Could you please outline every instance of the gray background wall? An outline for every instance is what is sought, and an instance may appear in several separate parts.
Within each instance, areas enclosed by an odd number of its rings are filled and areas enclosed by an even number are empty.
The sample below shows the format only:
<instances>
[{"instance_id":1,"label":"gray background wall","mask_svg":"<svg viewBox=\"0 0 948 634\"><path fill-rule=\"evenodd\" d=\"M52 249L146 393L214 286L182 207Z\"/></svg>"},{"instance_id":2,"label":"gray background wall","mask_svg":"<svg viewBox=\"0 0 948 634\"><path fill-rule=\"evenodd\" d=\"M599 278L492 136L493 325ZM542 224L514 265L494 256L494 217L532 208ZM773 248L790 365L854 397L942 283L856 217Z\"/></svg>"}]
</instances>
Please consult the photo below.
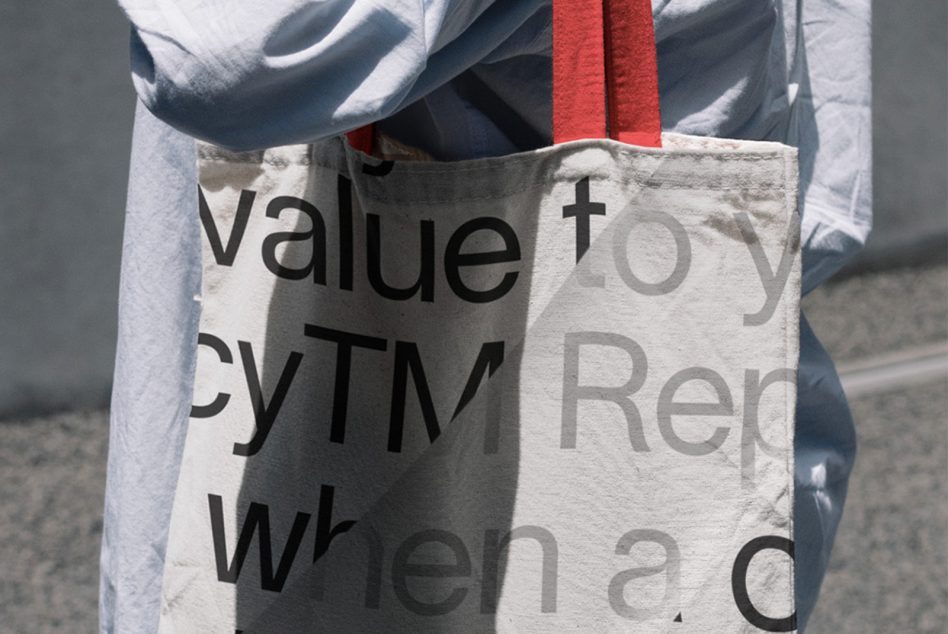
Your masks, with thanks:
<instances>
[{"instance_id":1,"label":"gray background wall","mask_svg":"<svg viewBox=\"0 0 948 634\"><path fill-rule=\"evenodd\" d=\"M134 96L129 80L127 51L128 25L115 5L105 0L90 2L4 0L0 5L0 325L0 418L106 404L113 365L119 264Z\"/></svg>"},{"instance_id":2,"label":"gray background wall","mask_svg":"<svg viewBox=\"0 0 948 634\"><path fill-rule=\"evenodd\" d=\"M948 3L944 0L911 0L899 2L876 0L873 4L873 63L874 228L864 252L854 260L847 272L915 264L934 258L944 258L948 250L948 43Z\"/></svg>"},{"instance_id":3,"label":"gray background wall","mask_svg":"<svg viewBox=\"0 0 948 634\"><path fill-rule=\"evenodd\" d=\"M129 28L119 10L108 0L89 2L6 0L0 7L0 264L0 419L107 404L114 352L121 237L134 96L128 76L126 46ZM864 254L855 261L852 271L943 257L948 247L946 224L948 54L946 0L879 1L874 2L874 117L876 229Z\"/></svg>"}]
</instances>

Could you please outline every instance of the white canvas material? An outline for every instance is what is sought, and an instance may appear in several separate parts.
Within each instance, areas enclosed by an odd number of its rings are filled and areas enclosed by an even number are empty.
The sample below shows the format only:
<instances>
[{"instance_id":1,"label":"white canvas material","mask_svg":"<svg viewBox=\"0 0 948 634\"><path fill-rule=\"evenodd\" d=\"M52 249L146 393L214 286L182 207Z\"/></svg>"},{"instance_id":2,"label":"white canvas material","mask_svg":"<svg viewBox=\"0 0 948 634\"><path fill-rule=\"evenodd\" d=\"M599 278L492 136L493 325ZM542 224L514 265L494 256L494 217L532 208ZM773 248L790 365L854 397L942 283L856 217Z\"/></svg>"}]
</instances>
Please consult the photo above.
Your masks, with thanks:
<instances>
[{"instance_id":1,"label":"white canvas material","mask_svg":"<svg viewBox=\"0 0 948 634\"><path fill-rule=\"evenodd\" d=\"M580 140L509 156L457 162L383 161L354 150L344 139L237 154L198 144L204 267L200 335L192 411L173 510L164 574L160 632L749 632L794 630L792 522L794 381L798 362L799 258L796 149L777 143L722 140L664 134L662 148L643 148L609 140Z\"/></svg>"}]
</instances>

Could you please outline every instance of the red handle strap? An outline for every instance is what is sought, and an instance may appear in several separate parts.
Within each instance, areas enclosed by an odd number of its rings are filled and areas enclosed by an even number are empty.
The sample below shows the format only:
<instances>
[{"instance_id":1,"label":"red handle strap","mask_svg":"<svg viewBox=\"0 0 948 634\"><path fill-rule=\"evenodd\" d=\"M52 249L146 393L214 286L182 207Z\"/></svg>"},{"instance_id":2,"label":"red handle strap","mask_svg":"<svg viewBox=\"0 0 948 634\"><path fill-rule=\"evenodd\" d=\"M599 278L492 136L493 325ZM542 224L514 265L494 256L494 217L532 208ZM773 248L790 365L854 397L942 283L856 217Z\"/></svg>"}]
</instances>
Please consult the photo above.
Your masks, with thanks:
<instances>
[{"instance_id":1,"label":"red handle strap","mask_svg":"<svg viewBox=\"0 0 948 634\"><path fill-rule=\"evenodd\" d=\"M607 0L606 27L606 73L609 98L610 128L610 137L629 144L654 147L661 147L661 121L656 48L651 0Z\"/></svg>"},{"instance_id":2,"label":"red handle strap","mask_svg":"<svg viewBox=\"0 0 948 634\"><path fill-rule=\"evenodd\" d=\"M633 145L661 147L661 129L655 41L650 0L553 0L553 141L557 144L577 139L608 137ZM371 153L373 135L372 126L368 125L348 133L350 144L357 149Z\"/></svg>"},{"instance_id":3,"label":"red handle strap","mask_svg":"<svg viewBox=\"0 0 948 634\"><path fill-rule=\"evenodd\" d=\"M347 136L350 144L353 148L368 154L372 153L374 134L374 125L370 123L347 133Z\"/></svg>"},{"instance_id":4,"label":"red handle strap","mask_svg":"<svg viewBox=\"0 0 948 634\"><path fill-rule=\"evenodd\" d=\"M656 53L650 0L603 0L603 4L582 0L553 0L553 130L554 144L584 138L603 138L607 136L606 114L608 105L608 137L625 143L656 147L661 147L661 132Z\"/></svg>"}]
</instances>

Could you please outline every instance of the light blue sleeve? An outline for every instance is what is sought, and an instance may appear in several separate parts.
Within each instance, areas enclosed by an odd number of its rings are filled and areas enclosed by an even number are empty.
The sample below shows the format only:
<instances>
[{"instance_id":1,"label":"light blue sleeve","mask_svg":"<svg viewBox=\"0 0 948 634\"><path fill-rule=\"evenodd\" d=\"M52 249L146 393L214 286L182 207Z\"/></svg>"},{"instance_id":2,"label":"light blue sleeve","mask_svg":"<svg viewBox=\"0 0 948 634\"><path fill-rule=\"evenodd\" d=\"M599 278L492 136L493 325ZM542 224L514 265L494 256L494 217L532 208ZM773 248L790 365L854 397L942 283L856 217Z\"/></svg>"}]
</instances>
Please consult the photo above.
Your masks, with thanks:
<instances>
[{"instance_id":1,"label":"light blue sleeve","mask_svg":"<svg viewBox=\"0 0 948 634\"><path fill-rule=\"evenodd\" d=\"M383 0L273 0L249 3L237 0L118 0L132 24L131 59L134 86L141 100L158 118L191 135L236 151L318 140L391 115L403 105L440 86L489 53L544 3L538 0Z\"/></svg>"},{"instance_id":2,"label":"light blue sleeve","mask_svg":"<svg viewBox=\"0 0 948 634\"><path fill-rule=\"evenodd\" d=\"M872 225L871 30L871 0L782 0L788 57L788 87L791 116L787 142L799 148L803 253L803 292L807 293L833 274L864 245Z\"/></svg>"},{"instance_id":3,"label":"light blue sleeve","mask_svg":"<svg viewBox=\"0 0 948 634\"><path fill-rule=\"evenodd\" d=\"M786 142L799 147L803 293L809 292L837 271L864 244L871 228L872 204L871 76L870 72L871 0L781 0L786 38L790 116ZM799 632L804 632L820 591L845 504L848 482L857 453L856 429L836 369L805 318L801 315L800 348L795 437L795 481L794 504L796 599Z\"/></svg>"}]
</instances>

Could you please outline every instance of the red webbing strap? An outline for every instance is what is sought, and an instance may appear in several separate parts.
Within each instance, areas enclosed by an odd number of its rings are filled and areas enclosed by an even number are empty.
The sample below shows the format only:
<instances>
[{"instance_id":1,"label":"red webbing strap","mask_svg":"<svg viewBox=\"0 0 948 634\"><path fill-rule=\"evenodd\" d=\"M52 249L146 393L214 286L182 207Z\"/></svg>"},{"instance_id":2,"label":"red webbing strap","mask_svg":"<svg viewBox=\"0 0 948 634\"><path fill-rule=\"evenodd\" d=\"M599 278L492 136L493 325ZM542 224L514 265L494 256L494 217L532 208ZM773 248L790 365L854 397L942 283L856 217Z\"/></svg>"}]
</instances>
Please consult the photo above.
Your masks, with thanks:
<instances>
[{"instance_id":1,"label":"red webbing strap","mask_svg":"<svg viewBox=\"0 0 948 634\"><path fill-rule=\"evenodd\" d=\"M372 154L374 130L373 124L368 124L346 134L350 144L353 148L368 154Z\"/></svg>"},{"instance_id":2,"label":"red webbing strap","mask_svg":"<svg viewBox=\"0 0 948 634\"><path fill-rule=\"evenodd\" d=\"M606 72L609 101L609 126L611 138L630 144L661 147L661 125L656 52L651 0L606 0L607 4L605 19L606 31Z\"/></svg>"},{"instance_id":3,"label":"red webbing strap","mask_svg":"<svg viewBox=\"0 0 948 634\"><path fill-rule=\"evenodd\" d=\"M553 75L552 84L553 118L553 140L555 144L583 138L606 138L604 40L602 0L553 0Z\"/></svg>"},{"instance_id":4,"label":"red webbing strap","mask_svg":"<svg viewBox=\"0 0 948 634\"><path fill-rule=\"evenodd\" d=\"M626 143L657 147L661 145L661 127L654 28L650 0L601 0L605 7L595 0L553 0L553 122L554 144L581 138L605 138L606 101L604 91L608 96L608 123L609 137Z\"/></svg>"}]
</instances>

